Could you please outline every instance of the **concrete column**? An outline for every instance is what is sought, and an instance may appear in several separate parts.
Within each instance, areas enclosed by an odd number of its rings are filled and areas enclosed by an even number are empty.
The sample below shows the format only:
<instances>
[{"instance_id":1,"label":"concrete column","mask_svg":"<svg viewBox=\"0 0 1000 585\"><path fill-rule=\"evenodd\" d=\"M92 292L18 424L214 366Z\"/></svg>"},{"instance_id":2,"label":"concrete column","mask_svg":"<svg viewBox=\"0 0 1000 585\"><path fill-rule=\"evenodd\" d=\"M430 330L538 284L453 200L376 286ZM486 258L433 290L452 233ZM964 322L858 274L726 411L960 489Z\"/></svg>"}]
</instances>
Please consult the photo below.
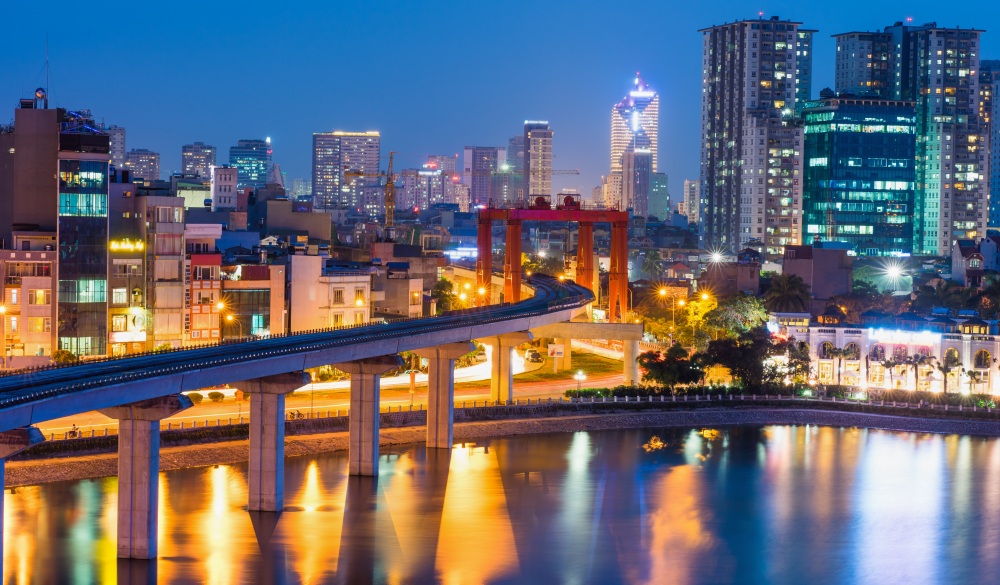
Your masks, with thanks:
<instances>
[{"instance_id":1,"label":"concrete column","mask_svg":"<svg viewBox=\"0 0 1000 585\"><path fill-rule=\"evenodd\" d=\"M483 287L486 291L486 295L476 295L477 306L491 305L492 295L492 222L488 212L481 210L479 215L477 239L476 284L477 290Z\"/></svg>"},{"instance_id":2,"label":"concrete column","mask_svg":"<svg viewBox=\"0 0 1000 585\"><path fill-rule=\"evenodd\" d=\"M572 368L572 353L571 346L572 338L558 338L556 341L557 344L562 344L564 347L564 358L555 358L554 361L557 369L568 370Z\"/></svg>"},{"instance_id":3,"label":"concrete column","mask_svg":"<svg viewBox=\"0 0 1000 585\"><path fill-rule=\"evenodd\" d=\"M511 360L515 346L532 340L533 336L529 331L509 333L479 340L491 348L491 401L499 401L502 405L512 401L513 385L513 372Z\"/></svg>"},{"instance_id":4,"label":"concrete column","mask_svg":"<svg viewBox=\"0 0 1000 585\"><path fill-rule=\"evenodd\" d=\"M418 350L414 352L419 356L428 359L428 399L426 448L451 449L453 441L454 397L454 360L476 349L472 342L462 342L442 345Z\"/></svg>"},{"instance_id":5,"label":"concrete column","mask_svg":"<svg viewBox=\"0 0 1000 585\"><path fill-rule=\"evenodd\" d=\"M285 396L310 382L310 376L304 372L292 372L239 382L236 386L251 395L250 402L249 433L250 448L248 470L248 511L279 512L283 509L285 407Z\"/></svg>"},{"instance_id":6,"label":"concrete column","mask_svg":"<svg viewBox=\"0 0 1000 585\"><path fill-rule=\"evenodd\" d=\"M160 436L159 421L191 407L192 401L180 393L130 404L103 409L98 411L110 418L117 419L119 428L118 497L118 558L152 559L157 557L158 481Z\"/></svg>"},{"instance_id":7,"label":"concrete column","mask_svg":"<svg viewBox=\"0 0 1000 585\"><path fill-rule=\"evenodd\" d=\"M3 532L2 520L4 516L3 502L5 462L7 458L45 440L43 434L36 428L31 426L0 432L0 574L4 574L2 570Z\"/></svg>"},{"instance_id":8,"label":"concrete column","mask_svg":"<svg viewBox=\"0 0 1000 585\"><path fill-rule=\"evenodd\" d=\"M521 226L521 220L508 218L506 229L506 249L504 263L504 303L514 303L520 301L521 296Z\"/></svg>"},{"instance_id":9,"label":"concrete column","mask_svg":"<svg viewBox=\"0 0 1000 585\"><path fill-rule=\"evenodd\" d=\"M378 476L379 442L380 374L402 365L403 361L398 355L394 354L339 364L334 367L351 375L351 389L349 423L349 475Z\"/></svg>"},{"instance_id":10,"label":"concrete column","mask_svg":"<svg viewBox=\"0 0 1000 585\"><path fill-rule=\"evenodd\" d=\"M623 340L624 380L624 385L635 385L639 383L639 370L637 360L639 352L639 340Z\"/></svg>"}]
</instances>

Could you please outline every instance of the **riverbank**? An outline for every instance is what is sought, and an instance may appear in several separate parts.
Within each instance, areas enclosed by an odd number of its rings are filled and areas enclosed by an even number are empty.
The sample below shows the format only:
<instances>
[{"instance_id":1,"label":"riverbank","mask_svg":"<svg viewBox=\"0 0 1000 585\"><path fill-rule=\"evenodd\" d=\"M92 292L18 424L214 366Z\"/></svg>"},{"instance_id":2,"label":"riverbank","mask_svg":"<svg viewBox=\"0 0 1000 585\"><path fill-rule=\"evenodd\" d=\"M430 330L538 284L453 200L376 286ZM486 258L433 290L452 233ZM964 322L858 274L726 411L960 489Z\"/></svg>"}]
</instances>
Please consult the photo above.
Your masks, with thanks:
<instances>
[{"instance_id":1,"label":"riverbank","mask_svg":"<svg viewBox=\"0 0 1000 585\"><path fill-rule=\"evenodd\" d=\"M656 410L613 412L598 414L575 414L571 411L553 412L546 418L515 418L458 422L455 426L455 443L471 442L516 435L559 432L593 431L651 427L712 427L746 425L811 425L868 428L908 432L1000 436L1000 422L904 416L806 408L777 408L772 405L736 408L701 408L693 410ZM11 487L112 476L117 474L117 453L110 452L61 458L49 458L6 462L5 485ZM161 448L160 468L164 471L182 468L246 463L249 455L249 443L246 439ZM289 457L309 456L348 449L348 439L346 431L286 435L285 453ZM379 444L384 447L422 442L426 436L424 426L402 426L394 428L382 428Z\"/></svg>"}]
</instances>

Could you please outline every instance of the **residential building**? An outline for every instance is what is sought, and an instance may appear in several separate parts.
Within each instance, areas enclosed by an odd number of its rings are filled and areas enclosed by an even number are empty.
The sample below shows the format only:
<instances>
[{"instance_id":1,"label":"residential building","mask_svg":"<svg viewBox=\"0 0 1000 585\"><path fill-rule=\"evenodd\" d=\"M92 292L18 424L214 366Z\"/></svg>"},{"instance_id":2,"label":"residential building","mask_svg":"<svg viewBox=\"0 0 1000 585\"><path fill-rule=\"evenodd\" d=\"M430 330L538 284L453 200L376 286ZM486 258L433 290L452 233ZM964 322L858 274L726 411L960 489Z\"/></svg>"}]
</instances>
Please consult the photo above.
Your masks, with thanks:
<instances>
[{"instance_id":1,"label":"residential building","mask_svg":"<svg viewBox=\"0 0 1000 585\"><path fill-rule=\"evenodd\" d=\"M80 356L104 355L107 343L108 185L110 146L109 136L101 131L88 112L44 108L44 98L22 100L14 115L14 125L0 132L0 238L6 247L17 246L19 251L32 252L23 258L25 262L39 260L34 251L59 251L58 264L48 268L33 265L23 267L39 277L59 279L50 289L49 299L57 306L58 319L48 324L56 333L55 345L50 345L49 350L64 349ZM22 331L27 324L10 320L19 315L13 312L4 319L5 331ZM36 336L35 351L44 345ZM43 290L43 282L35 282L36 290Z\"/></svg>"},{"instance_id":2,"label":"residential building","mask_svg":"<svg viewBox=\"0 0 1000 585\"><path fill-rule=\"evenodd\" d=\"M222 283L222 254L216 249L216 243L222 236L223 226L219 224L199 224L187 223L185 227L185 272L186 280L184 329L185 341L190 344L210 343L220 341L222 332L221 317L227 308L223 298Z\"/></svg>"},{"instance_id":3,"label":"residential building","mask_svg":"<svg viewBox=\"0 0 1000 585\"><path fill-rule=\"evenodd\" d=\"M838 57L838 90L849 90L870 84L874 95L886 99L915 101L916 146L914 254L950 256L953 243L960 239L979 239L985 235L988 216L989 169L988 126L980 99L980 30L964 28L944 28L932 23L916 26L898 22L879 33L848 33L837 35ZM867 52L869 43L875 52Z\"/></svg>"},{"instance_id":4,"label":"residential building","mask_svg":"<svg viewBox=\"0 0 1000 585\"><path fill-rule=\"evenodd\" d=\"M980 60L980 118L985 130L985 145L989 154L988 164L989 192L988 226L995 227L1000 227L1000 125L997 121L1000 114L1000 102L997 98L1000 87L1000 60Z\"/></svg>"},{"instance_id":5,"label":"residential building","mask_svg":"<svg viewBox=\"0 0 1000 585\"><path fill-rule=\"evenodd\" d=\"M624 151L622 155L622 204L624 209L631 210L633 215L643 217L648 215L652 173L655 159L651 150L643 148L637 148Z\"/></svg>"},{"instance_id":6,"label":"residential building","mask_svg":"<svg viewBox=\"0 0 1000 585\"><path fill-rule=\"evenodd\" d=\"M526 188L526 195L529 201L538 196L547 196L552 194L553 144L554 133L546 121L533 121L527 120L524 125L524 172Z\"/></svg>"},{"instance_id":7,"label":"residential building","mask_svg":"<svg viewBox=\"0 0 1000 585\"><path fill-rule=\"evenodd\" d=\"M625 97L612 108L611 121L610 176L614 177L606 203L613 208L621 202L624 209L636 209L634 202L624 195L626 191L634 194L636 177L626 172L624 156L626 152L634 152L638 150L649 154L651 161L649 173L657 173L658 159L658 141L659 97L637 73L633 81L633 87ZM648 198L644 205L648 209Z\"/></svg>"},{"instance_id":8,"label":"residential building","mask_svg":"<svg viewBox=\"0 0 1000 585\"><path fill-rule=\"evenodd\" d=\"M463 183L469 186L471 204L474 206L487 204L490 197L490 182L493 174L506 164L506 148L498 147L466 146L464 150L463 169Z\"/></svg>"},{"instance_id":9,"label":"residential building","mask_svg":"<svg viewBox=\"0 0 1000 585\"><path fill-rule=\"evenodd\" d=\"M409 262L392 262L377 267L372 277L372 295L373 311L375 315L387 320L406 318L418 318L422 316L423 312L424 281L420 278L414 278L409 274Z\"/></svg>"},{"instance_id":10,"label":"residential building","mask_svg":"<svg viewBox=\"0 0 1000 585\"><path fill-rule=\"evenodd\" d=\"M290 331L294 333L322 328L339 327L367 323L371 318L371 286L373 269L338 267L322 256L296 254L289 258L290 292Z\"/></svg>"},{"instance_id":11,"label":"residential building","mask_svg":"<svg viewBox=\"0 0 1000 585\"><path fill-rule=\"evenodd\" d=\"M158 181L160 177L160 154L146 149L133 149L128 152L126 156L124 167L130 171L133 178L142 180L147 182Z\"/></svg>"},{"instance_id":12,"label":"residential building","mask_svg":"<svg viewBox=\"0 0 1000 585\"><path fill-rule=\"evenodd\" d=\"M982 287L985 268L985 259L976 242L971 240L957 240L953 248L951 260L951 270L952 280L965 287L978 289Z\"/></svg>"},{"instance_id":13,"label":"residential building","mask_svg":"<svg viewBox=\"0 0 1000 585\"><path fill-rule=\"evenodd\" d=\"M15 237L15 250L0 250L0 305L5 309L0 315L0 369L14 369L45 365L49 362L53 348L58 348L57 327L57 305L54 293L57 257L52 236L49 251L23 250Z\"/></svg>"},{"instance_id":14,"label":"residential building","mask_svg":"<svg viewBox=\"0 0 1000 585\"><path fill-rule=\"evenodd\" d=\"M109 292L108 305L108 355L117 356L147 351L150 338L151 308L148 304L146 269L146 219L136 204L141 184L132 182L127 171L120 171L110 176L109 195L109 228L107 288Z\"/></svg>"},{"instance_id":15,"label":"residential building","mask_svg":"<svg viewBox=\"0 0 1000 585\"><path fill-rule=\"evenodd\" d=\"M224 264L221 269L222 283L222 298L223 308L220 313L221 335L222 340L284 334L288 331L286 305L287 266L282 264L237 263L239 264Z\"/></svg>"},{"instance_id":16,"label":"residential building","mask_svg":"<svg viewBox=\"0 0 1000 585\"><path fill-rule=\"evenodd\" d=\"M705 204L700 215L702 247L731 252L758 241L770 257L781 257L784 245L800 244L802 130L795 120L795 109L811 90L812 31L802 28L801 23L774 18L747 20L703 29L702 136L700 184Z\"/></svg>"},{"instance_id":17,"label":"residential building","mask_svg":"<svg viewBox=\"0 0 1000 585\"><path fill-rule=\"evenodd\" d=\"M229 166L234 167L238 170L238 186L242 188L249 187L257 189L265 186L272 166L272 149L270 137L263 139L249 139L239 140L236 146L230 147L229 152Z\"/></svg>"},{"instance_id":18,"label":"residential building","mask_svg":"<svg viewBox=\"0 0 1000 585\"><path fill-rule=\"evenodd\" d=\"M678 206L678 210L681 214L686 216L689 223L699 224L700 214L700 182L696 180L689 180L685 179L683 185L683 198Z\"/></svg>"},{"instance_id":19,"label":"residential building","mask_svg":"<svg viewBox=\"0 0 1000 585\"><path fill-rule=\"evenodd\" d=\"M428 155L426 164L429 168L439 170L444 174L449 176L457 174L458 154L453 155Z\"/></svg>"},{"instance_id":20,"label":"residential building","mask_svg":"<svg viewBox=\"0 0 1000 585\"><path fill-rule=\"evenodd\" d=\"M209 178L211 175L211 168L216 165L216 158L217 150L215 146L208 145L202 142L195 142L183 146L181 160L182 174L195 177Z\"/></svg>"},{"instance_id":21,"label":"residential building","mask_svg":"<svg viewBox=\"0 0 1000 585\"><path fill-rule=\"evenodd\" d=\"M744 249L737 254L737 260L733 262L724 261L712 262L701 273L697 280L697 290L718 296L725 296L740 293L745 293L757 295L760 291L761 256L759 252L749 249Z\"/></svg>"},{"instance_id":22,"label":"residential building","mask_svg":"<svg viewBox=\"0 0 1000 585\"><path fill-rule=\"evenodd\" d=\"M370 180L364 177L378 175L380 156L380 135L378 131L357 132L335 131L330 133L313 133L313 157L312 192L315 209L329 209L339 207L358 208L360 204L357 186Z\"/></svg>"},{"instance_id":23,"label":"residential building","mask_svg":"<svg viewBox=\"0 0 1000 585\"><path fill-rule=\"evenodd\" d=\"M819 245L802 245L800 246L786 246L782 266L782 274L798 275L806 284L813 299L813 312L821 312L829 300L836 296L850 294L853 286L853 259L844 248L826 247Z\"/></svg>"},{"instance_id":24,"label":"residential building","mask_svg":"<svg viewBox=\"0 0 1000 585\"><path fill-rule=\"evenodd\" d=\"M914 236L916 177L915 161L916 144L914 103L881 99L872 97L864 98L842 95L808 102L803 110L805 125L805 159L802 213L805 238L812 241L847 242L857 255L899 256L914 254Z\"/></svg>"},{"instance_id":25,"label":"residential building","mask_svg":"<svg viewBox=\"0 0 1000 585\"><path fill-rule=\"evenodd\" d=\"M110 142L110 148L111 164L118 169L125 168L126 156L126 128L112 125L106 129Z\"/></svg>"},{"instance_id":26,"label":"residential building","mask_svg":"<svg viewBox=\"0 0 1000 585\"><path fill-rule=\"evenodd\" d=\"M239 190L239 169L233 166L214 166L210 168L211 178L211 207L213 211L229 210L233 210L237 208L237 197Z\"/></svg>"},{"instance_id":27,"label":"residential building","mask_svg":"<svg viewBox=\"0 0 1000 585\"><path fill-rule=\"evenodd\" d=\"M669 216L671 209L671 200L668 185L668 177L666 173L662 172L656 172L651 174L650 181L649 208L649 213L658 217L664 217Z\"/></svg>"}]
</instances>

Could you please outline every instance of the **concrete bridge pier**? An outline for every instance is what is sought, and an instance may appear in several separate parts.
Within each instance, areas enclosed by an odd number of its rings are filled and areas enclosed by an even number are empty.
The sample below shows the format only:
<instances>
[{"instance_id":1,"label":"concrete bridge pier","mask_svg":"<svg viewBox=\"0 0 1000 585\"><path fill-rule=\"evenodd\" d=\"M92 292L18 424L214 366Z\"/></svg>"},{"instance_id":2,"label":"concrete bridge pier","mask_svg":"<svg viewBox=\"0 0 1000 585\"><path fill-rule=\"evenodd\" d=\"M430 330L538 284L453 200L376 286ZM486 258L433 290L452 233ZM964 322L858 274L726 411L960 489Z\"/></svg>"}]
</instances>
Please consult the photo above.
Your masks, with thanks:
<instances>
[{"instance_id":1,"label":"concrete bridge pier","mask_svg":"<svg viewBox=\"0 0 1000 585\"><path fill-rule=\"evenodd\" d=\"M393 354L338 364L335 367L351 375L351 388L349 422L349 475L378 476L379 443L380 381L380 375L401 365L404 361L397 355Z\"/></svg>"},{"instance_id":2,"label":"concrete bridge pier","mask_svg":"<svg viewBox=\"0 0 1000 585\"><path fill-rule=\"evenodd\" d=\"M568 338L560 338L555 342L564 346L564 357L555 359L557 369L568 370L572 368L572 339L567 337Z\"/></svg>"},{"instance_id":3,"label":"concrete bridge pier","mask_svg":"<svg viewBox=\"0 0 1000 585\"><path fill-rule=\"evenodd\" d=\"M532 332L524 331L503 334L480 340L491 347L492 364L491 381L491 401L507 404L512 400L513 388L513 377L512 360L514 348L518 345L533 340Z\"/></svg>"},{"instance_id":4,"label":"concrete bridge pier","mask_svg":"<svg viewBox=\"0 0 1000 585\"><path fill-rule=\"evenodd\" d=\"M160 436L159 421L191 407L193 402L181 393L162 397L104 409L98 411L110 418L117 419L119 428L118 495L118 539L117 552L119 558L152 559L157 557L157 521Z\"/></svg>"},{"instance_id":5,"label":"concrete bridge pier","mask_svg":"<svg viewBox=\"0 0 1000 585\"><path fill-rule=\"evenodd\" d=\"M637 385L640 381L638 364L637 361L639 353L639 340L623 340L623 347L624 375L624 384L627 386Z\"/></svg>"},{"instance_id":6,"label":"concrete bridge pier","mask_svg":"<svg viewBox=\"0 0 1000 585\"><path fill-rule=\"evenodd\" d=\"M309 383L309 375L301 371L275 375L239 382L238 387L251 394L250 403L249 436L250 445L248 471L248 511L280 512L283 507L284 463L285 395Z\"/></svg>"},{"instance_id":7,"label":"concrete bridge pier","mask_svg":"<svg viewBox=\"0 0 1000 585\"><path fill-rule=\"evenodd\" d=\"M451 449L453 441L454 399L454 360L476 349L472 342L461 342L426 348L415 351L418 356L428 359L428 390L427 435L426 444L427 448Z\"/></svg>"}]
</instances>

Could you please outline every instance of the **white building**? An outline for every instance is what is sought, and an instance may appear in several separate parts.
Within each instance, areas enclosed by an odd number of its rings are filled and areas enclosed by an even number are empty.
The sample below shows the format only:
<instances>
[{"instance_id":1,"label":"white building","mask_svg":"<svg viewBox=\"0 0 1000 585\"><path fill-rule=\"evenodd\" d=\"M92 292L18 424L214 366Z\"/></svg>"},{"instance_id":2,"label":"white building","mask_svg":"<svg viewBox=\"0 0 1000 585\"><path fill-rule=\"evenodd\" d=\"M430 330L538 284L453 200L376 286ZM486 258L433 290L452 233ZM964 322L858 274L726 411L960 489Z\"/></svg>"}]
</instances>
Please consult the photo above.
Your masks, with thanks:
<instances>
[{"instance_id":1,"label":"white building","mask_svg":"<svg viewBox=\"0 0 1000 585\"><path fill-rule=\"evenodd\" d=\"M326 269L327 258L319 256L295 255L290 257L290 331L294 333L315 329L355 325L369 322L371 317L372 269Z\"/></svg>"},{"instance_id":2,"label":"white building","mask_svg":"<svg viewBox=\"0 0 1000 585\"><path fill-rule=\"evenodd\" d=\"M699 181L685 179L683 186L683 199L678 206L678 212L687 217L689 223L698 223L700 215L699 207L700 205L700 185Z\"/></svg>"},{"instance_id":3,"label":"white building","mask_svg":"<svg viewBox=\"0 0 1000 585\"><path fill-rule=\"evenodd\" d=\"M225 210L235 210L237 207L237 198L238 168L230 166L215 166L211 168L211 191L212 211Z\"/></svg>"},{"instance_id":4,"label":"white building","mask_svg":"<svg viewBox=\"0 0 1000 585\"><path fill-rule=\"evenodd\" d=\"M631 176L624 167L628 161L623 160L625 153L639 150L648 151L652 157L650 173L656 173L658 165L658 139L659 97L637 73L633 83L633 87L625 97L613 107L611 115L610 179L606 202L610 206L617 206L621 202L623 208L637 208L635 204L629 202L628 192L634 192L635 178Z\"/></svg>"},{"instance_id":5,"label":"white building","mask_svg":"<svg viewBox=\"0 0 1000 585\"><path fill-rule=\"evenodd\" d=\"M553 143L554 134L547 121L533 121L527 120L524 125L524 142L525 146L524 165L524 171L527 195L530 201L537 195L552 195Z\"/></svg>"}]
</instances>

